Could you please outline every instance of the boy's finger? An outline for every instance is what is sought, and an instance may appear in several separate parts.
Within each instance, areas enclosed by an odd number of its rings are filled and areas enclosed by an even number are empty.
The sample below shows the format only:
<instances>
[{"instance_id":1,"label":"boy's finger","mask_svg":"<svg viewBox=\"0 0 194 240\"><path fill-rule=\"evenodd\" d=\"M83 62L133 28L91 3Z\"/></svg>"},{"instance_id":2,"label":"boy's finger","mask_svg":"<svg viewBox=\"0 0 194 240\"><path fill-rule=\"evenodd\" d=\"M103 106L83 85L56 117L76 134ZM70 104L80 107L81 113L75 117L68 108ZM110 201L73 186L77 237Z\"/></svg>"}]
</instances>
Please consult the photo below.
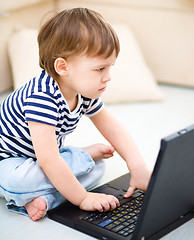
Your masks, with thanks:
<instances>
[{"instance_id":1,"label":"boy's finger","mask_svg":"<svg viewBox=\"0 0 194 240\"><path fill-rule=\"evenodd\" d=\"M96 202L94 206L94 209L99 211L102 212L103 212L103 206L98 202Z\"/></svg>"},{"instance_id":2,"label":"boy's finger","mask_svg":"<svg viewBox=\"0 0 194 240\"><path fill-rule=\"evenodd\" d=\"M104 158L108 158L113 157L113 153L106 153L105 155L104 153Z\"/></svg>"},{"instance_id":3,"label":"boy's finger","mask_svg":"<svg viewBox=\"0 0 194 240\"><path fill-rule=\"evenodd\" d=\"M136 188L132 186L129 186L129 187L125 195L123 196L126 198L130 197L134 192Z\"/></svg>"},{"instance_id":4,"label":"boy's finger","mask_svg":"<svg viewBox=\"0 0 194 240\"><path fill-rule=\"evenodd\" d=\"M120 203L118 199L114 196L110 195L112 199L111 200L109 203L110 203L111 208L110 209L111 211L115 209L115 208L120 206Z\"/></svg>"},{"instance_id":5,"label":"boy's finger","mask_svg":"<svg viewBox=\"0 0 194 240\"><path fill-rule=\"evenodd\" d=\"M111 204L110 202L110 211L112 211L117 207L116 202L112 202Z\"/></svg>"},{"instance_id":6,"label":"boy's finger","mask_svg":"<svg viewBox=\"0 0 194 240\"><path fill-rule=\"evenodd\" d=\"M112 200L107 199L107 200L103 203L104 211L108 211L112 209L113 206L115 209L115 202Z\"/></svg>"},{"instance_id":7,"label":"boy's finger","mask_svg":"<svg viewBox=\"0 0 194 240\"><path fill-rule=\"evenodd\" d=\"M120 204L119 200L115 197L113 198L115 198L116 206L119 207L120 205Z\"/></svg>"}]
</instances>

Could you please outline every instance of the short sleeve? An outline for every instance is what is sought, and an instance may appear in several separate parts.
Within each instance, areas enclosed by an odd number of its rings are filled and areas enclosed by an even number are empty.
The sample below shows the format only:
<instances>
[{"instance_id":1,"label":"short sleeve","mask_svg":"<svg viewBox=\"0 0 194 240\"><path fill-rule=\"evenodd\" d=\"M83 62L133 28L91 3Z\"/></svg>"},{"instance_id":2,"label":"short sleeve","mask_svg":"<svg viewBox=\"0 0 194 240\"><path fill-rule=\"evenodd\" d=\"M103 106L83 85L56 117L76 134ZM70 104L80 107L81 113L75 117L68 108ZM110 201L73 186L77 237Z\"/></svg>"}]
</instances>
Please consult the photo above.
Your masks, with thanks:
<instances>
[{"instance_id":1,"label":"short sleeve","mask_svg":"<svg viewBox=\"0 0 194 240\"><path fill-rule=\"evenodd\" d=\"M44 123L50 125L56 126L58 121L58 110L57 105L52 97L48 94L41 92L40 93L36 93L31 95L25 100L24 105L24 110L25 120L26 122L31 121L35 122Z\"/></svg>"},{"instance_id":2,"label":"short sleeve","mask_svg":"<svg viewBox=\"0 0 194 240\"><path fill-rule=\"evenodd\" d=\"M87 117L91 117L95 115L99 112L100 112L104 105L100 98L96 99L91 100L90 106L85 113L85 114Z\"/></svg>"}]
</instances>

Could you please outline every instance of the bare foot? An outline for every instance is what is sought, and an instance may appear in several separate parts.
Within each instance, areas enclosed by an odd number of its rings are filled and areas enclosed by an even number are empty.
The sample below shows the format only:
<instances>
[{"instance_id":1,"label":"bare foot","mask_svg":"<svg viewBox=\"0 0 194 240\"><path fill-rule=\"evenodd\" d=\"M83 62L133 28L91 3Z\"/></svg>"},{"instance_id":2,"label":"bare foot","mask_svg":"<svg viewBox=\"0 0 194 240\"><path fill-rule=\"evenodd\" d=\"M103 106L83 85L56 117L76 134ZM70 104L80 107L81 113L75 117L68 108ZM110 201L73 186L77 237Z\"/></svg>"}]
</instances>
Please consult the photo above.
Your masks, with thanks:
<instances>
[{"instance_id":1,"label":"bare foot","mask_svg":"<svg viewBox=\"0 0 194 240\"><path fill-rule=\"evenodd\" d=\"M88 152L94 161L100 160L103 159L112 157L115 150L112 146L110 146L103 144L99 143L97 144L96 144L83 148L86 152Z\"/></svg>"},{"instance_id":2,"label":"bare foot","mask_svg":"<svg viewBox=\"0 0 194 240\"><path fill-rule=\"evenodd\" d=\"M40 220L38 219L42 218L46 211L47 204L44 198L39 197L37 198L36 198L30 202L28 203L24 206L27 212L32 220L35 221Z\"/></svg>"}]
</instances>

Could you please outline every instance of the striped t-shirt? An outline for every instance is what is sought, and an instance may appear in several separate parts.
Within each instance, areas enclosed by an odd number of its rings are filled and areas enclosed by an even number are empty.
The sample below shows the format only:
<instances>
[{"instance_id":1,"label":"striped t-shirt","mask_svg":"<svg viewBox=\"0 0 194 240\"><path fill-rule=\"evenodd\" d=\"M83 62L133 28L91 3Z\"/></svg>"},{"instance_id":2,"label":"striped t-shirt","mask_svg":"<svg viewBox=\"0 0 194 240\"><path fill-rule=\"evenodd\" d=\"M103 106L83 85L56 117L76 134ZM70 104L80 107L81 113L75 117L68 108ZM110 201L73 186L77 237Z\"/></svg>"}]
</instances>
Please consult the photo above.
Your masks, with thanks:
<instances>
[{"instance_id":1,"label":"striped t-shirt","mask_svg":"<svg viewBox=\"0 0 194 240\"><path fill-rule=\"evenodd\" d=\"M32 121L51 125L56 127L56 138L58 143L58 147L61 148L64 143L65 136L72 132L76 127L82 115L85 115L89 117L93 116L100 111L103 105L100 99L91 99L78 95L78 102L76 108L71 113L67 103L61 92L57 82L47 74L44 69L41 74L31 80L22 87L10 94L1 105L0 118L0 161L6 158L19 156L36 158L27 122Z\"/></svg>"}]
</instances>

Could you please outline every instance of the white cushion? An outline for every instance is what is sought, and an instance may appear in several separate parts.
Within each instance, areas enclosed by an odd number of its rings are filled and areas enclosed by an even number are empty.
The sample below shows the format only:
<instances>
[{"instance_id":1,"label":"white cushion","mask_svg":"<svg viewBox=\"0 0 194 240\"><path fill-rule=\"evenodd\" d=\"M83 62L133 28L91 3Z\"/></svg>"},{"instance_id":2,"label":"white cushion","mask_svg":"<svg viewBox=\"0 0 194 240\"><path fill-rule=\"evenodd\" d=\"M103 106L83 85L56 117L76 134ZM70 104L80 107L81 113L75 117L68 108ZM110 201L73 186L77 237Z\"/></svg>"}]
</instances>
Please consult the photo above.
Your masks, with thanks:
<instances>
[{"instance_id":1,"label":"white cushion","mask_svg":"<svg viewBox=\"0 0 194 240\"><path fill-rule=\"evenodd\" d=\"M106 103L121 102L138 101L163 100L163 95L160 91L154 78L149 68L146 64L143 57L137 42L133 34L130 30L126 25L113 25L114 28L118 35L120 42L120 53L117 60L115 65L112 70L112 80L102 98Z\"/></svg>"},{"instance_id":2,"label":"white cushion","mask_svg":"<svg viewBox=\"0 0 194 240\"><path fill-rule=\"evenodd\" d=\"M34 29L15 29L15 30L11 36L8 43L8 52L11 65L12 69L13 79L13 84L15 89L16 89L23 85L33 77L38 74L42 70L39 66L39 55L37 37L38 31Z\"/></svg>"}]
</instances>

